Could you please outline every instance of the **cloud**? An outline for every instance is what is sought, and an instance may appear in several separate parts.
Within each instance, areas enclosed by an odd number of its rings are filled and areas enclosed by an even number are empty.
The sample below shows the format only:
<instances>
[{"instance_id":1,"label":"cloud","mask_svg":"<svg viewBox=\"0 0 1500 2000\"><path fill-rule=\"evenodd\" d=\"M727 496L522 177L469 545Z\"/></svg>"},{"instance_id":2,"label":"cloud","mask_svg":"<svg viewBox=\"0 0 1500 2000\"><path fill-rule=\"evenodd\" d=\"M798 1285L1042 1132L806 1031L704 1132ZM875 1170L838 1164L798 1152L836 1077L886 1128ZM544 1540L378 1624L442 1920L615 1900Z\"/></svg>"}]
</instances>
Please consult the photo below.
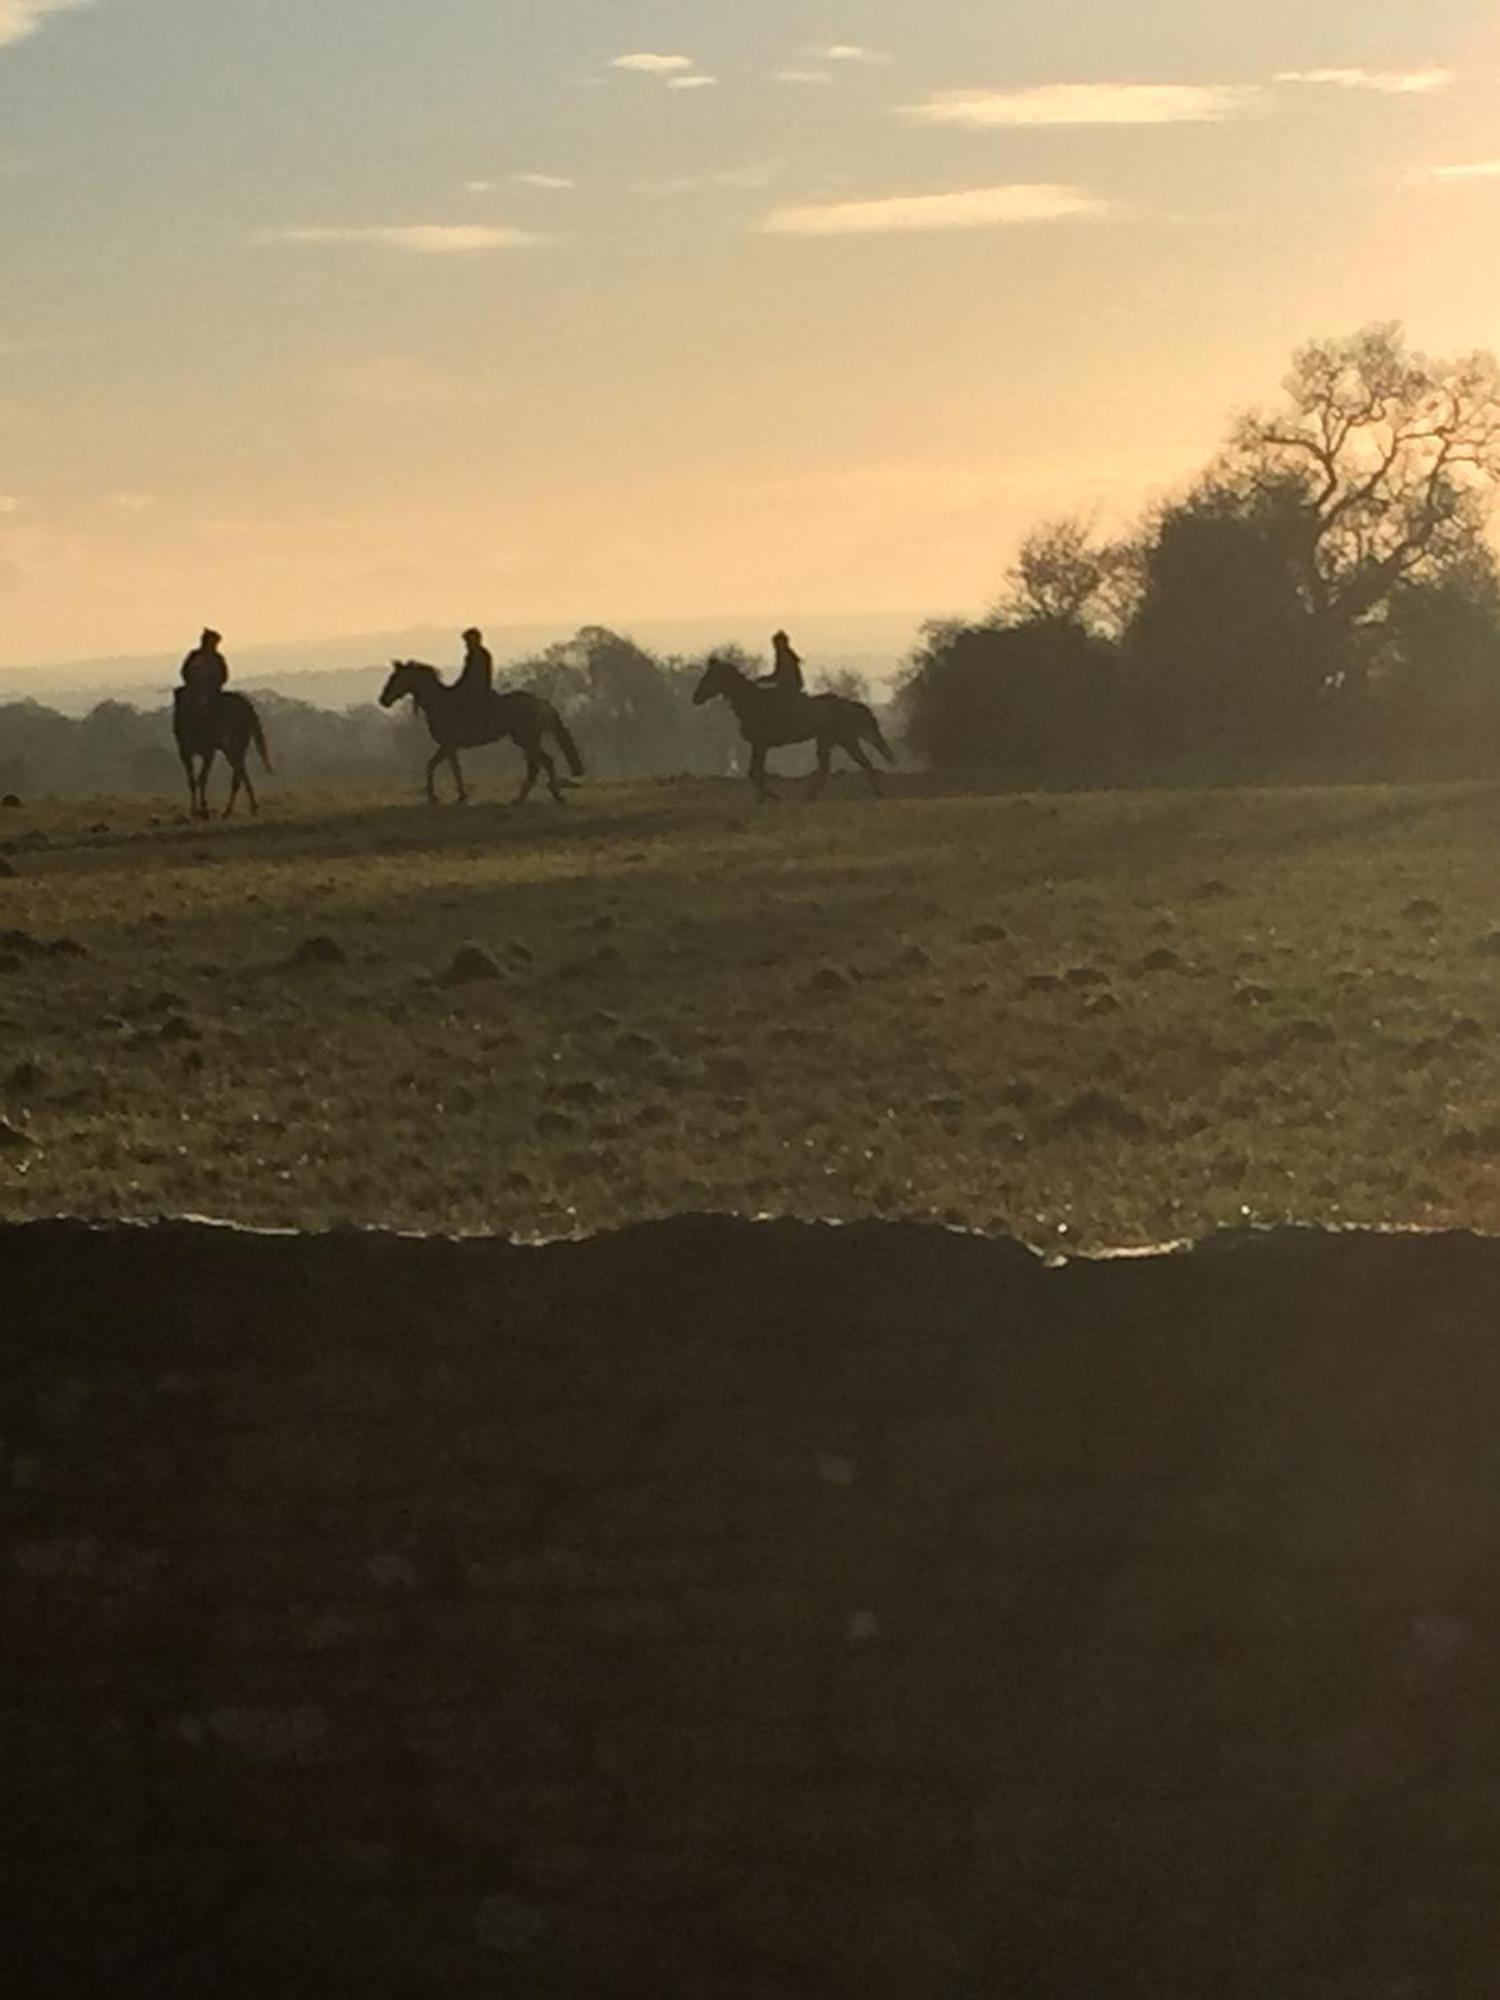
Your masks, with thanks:
<instances>
[{"instance_id":1,"label":"cloud","mask_svg":"<svg viewBox=\"0 0 1500 2000\"><path fill-rule=\"evenodd\" d=\"M1099 84L1055 84L1010 91L975 89L939 92L917 104L900 107L900 115L913 122L978 128L1056 126L1136 126L1220 122L1254 110L1262 95L1256 87L1223 85L1200 86L1103 83Z\"/></svg>"},{"instance_id":2,"label":"cloud","mask_svg":"<svg viewBox=\"0 0 1500 2000\"><path fill-rule=\"evenodd\" d=\"M784 69L772 72L772 81L790 85L831 85L834 80L831 74L825 71L816 71L805 69Z\"/></svg>"},{"instance_id":3,"label":"cloud","mask_svg":"<svg viewBox=\"0 0 1500 2000\"><path fill-rule=\"evenodd\" d=\"M817 60L853 65L888 65L893 59L889 54L858 45L848 44L837 44L808 51Z\"/></svg>"},{"instance_id":4,"label":"cloud","mask_svg":"<svg viewBox=\"0 0 1500 2000\"><path fill-rule=\"evenodd\" d=\"M721 170L710 177L713 185L740 190L757 190L768 186L783 172L783 163L778 159L747 164L743 167Z\"/></svg>"},{"instance_id":5,"label":"cloud","mask_svg":"<svg viewBox=\"0 0 1500 2000\"><path fill-rule=\"evenodd\" d=\"M551 191L562 191L574 189L576 183L572 178L542 172L527 171L516 173L513 177L515 183L537 189Z\"/></svg>"},{"instance_id":6,"label":"cloud","mask_svg":"<svg viewBox=\"0 0 1500 2000\"><path fill-rule=\"evenodd\" d=\"M767 188L784 170L784 162L777 160L767 160L705 174L677 176L658 179L638 180L629 184L631 193L651 197L684 194L714 188L742 191L755 191Z\"/></svg>"},{"instance_id":7,"label":"cloud","mask_svg":"<svg viewBox=\"0 0 1500 2000\"><path fill-rule=\"evenodd\" d=\"M1326 86L1391 95L1429 94L1447 88L1455 80L1453 70L1437 67L1405 71L1386 71L1357 67L1343 67L1280 72L1275 79L1280 84Z\"/></svg>"},{"instance_id":8,"label":"cloud","mask_svg":"<svg viewBox=\"0 0 1500 2000\"><path fill-rule=\"evenodd\" d=\"M822 236L971 230L1106 216L1113 211L1109 203L1079 188L1037 182L960 190L935 195L899 196L828 203L788 205L772 210L758 225L763 234Z\"/></svg>"},{"instance_id":9,"label":"cloud","mask_svg":"<svg viewBox=\"0 0 1500 2000\"><path fill-rule=\"evenodd\" d=\"M715 76L668 76L667 81L667 90L712 90L718 83L719 79Z\"/></svg>"},{"instance_id":10,"label":"cloud","mask_svg":"<svg viewBox=\"0 0 1500 2000\"><path fill-rule=\"evenodd\" d=\"M17 42L39 30L48 16L93 4L93 0L0 0L0 47Z\"/></svg>"},{"instance_id":11,"label":"cloud","mask_svg":"<svg viewBox=\"0 0 1500 2000\"><path fill-rule=\"evenodd\" d=\"M361 245L426 255L468 255L529 246L546 240L543 236L511 227L462 224L413 224L355 227L295 226L259 232L255 240L264 244L329 245Z\"/></svg>"},{"instance_id":12,"label":"cloud","mask_svg":"<svg viewBox=\"0 0 1500 2000\"><path fill-rule=\"evenodd\" d=\"M1500 158L1478 161L1437 166L1422 171L1417 178L1448 183L1458 183L1477 180L1500 179Z\"/></svg>"},{"instance_id":13,"label":"cloud","mask_svg":"<svg viewBox=\"0 0 1500 2000\"><path fill-rule=\"evenodd\" d=\"M0 516L14 514L22 510L23 503L20 497L10 494L0 493Z\"/></svg>"},{"instance_id":14,"label":"cloud","mask_svg":"<svg viewBox=\"0 0 1500 2000\"><path fill-rule=\"evenodd\" d=\"M696 66L693 58L680 54L665 54L641 52L622 55L613 59L609 67L622 71L650 75L665 76L694 70Z\"/></svg>"}]
</instances>

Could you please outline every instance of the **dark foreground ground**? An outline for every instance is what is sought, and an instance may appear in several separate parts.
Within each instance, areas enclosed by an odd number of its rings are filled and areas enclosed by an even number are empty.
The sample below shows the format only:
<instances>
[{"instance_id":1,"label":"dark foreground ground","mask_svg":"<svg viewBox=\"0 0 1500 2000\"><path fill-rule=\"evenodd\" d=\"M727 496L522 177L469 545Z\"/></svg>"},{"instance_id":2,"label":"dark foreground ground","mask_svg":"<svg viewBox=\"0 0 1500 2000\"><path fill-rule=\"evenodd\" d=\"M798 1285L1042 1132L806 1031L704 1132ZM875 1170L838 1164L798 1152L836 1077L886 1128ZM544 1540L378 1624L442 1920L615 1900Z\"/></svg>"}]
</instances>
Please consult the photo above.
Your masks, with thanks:
<instances>
[{"instance_id":1,"label":"dark foreground ground","mask_svg":"<svg viewBox=\"0 0 1500 2000\"><path fill-rule=\"evenodd\" d=\"M4 1438L5 1990L18 1996L580 1996L580 2000L993 2000L1457 2000L1500 1990L1500 1458L1500 1246L1477 1240L1278 1236L1175 1256L1050 1269L1014 1246L927 1230L687 1220L547 1249L373 1238L253 1238L183 1227L95 1234L70 1224L0 1234Z\"/></svg>"},{"instance_id":2,"label":"dark foreground ground","mask_svg":"<svg viewBox=\"0 0 1500 2000\"><path fill-rule=\"evenodd\" d=\"M1484 786L938 799L902 786L878 806L854 794L755 811L738 785L581 788L567 811L269 798L262 823L185 827L139 803L97 802L0 814L0 1215L202 1213L291 1228L347 1223L548 1235L694 1209L846 1216L939 1216L1048 1245L1153 1243L1252 1218L1495 1226L1500 1216L1500 797Z\"/></svg>"}]
</instances>

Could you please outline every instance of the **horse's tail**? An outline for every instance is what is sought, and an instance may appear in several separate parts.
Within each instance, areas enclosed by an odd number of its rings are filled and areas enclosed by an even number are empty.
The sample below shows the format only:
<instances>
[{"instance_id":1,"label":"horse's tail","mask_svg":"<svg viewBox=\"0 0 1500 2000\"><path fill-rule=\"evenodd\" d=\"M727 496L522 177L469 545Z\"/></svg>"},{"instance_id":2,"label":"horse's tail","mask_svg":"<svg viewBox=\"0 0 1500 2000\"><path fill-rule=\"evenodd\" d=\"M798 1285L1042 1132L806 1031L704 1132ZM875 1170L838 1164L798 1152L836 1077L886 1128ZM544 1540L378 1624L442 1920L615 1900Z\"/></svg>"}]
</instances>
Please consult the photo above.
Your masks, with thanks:
<instances>
[{"instance_id":1,"label":"horse's tail","mask_svg":"<svg viewBox=\"0 0 1500 2000\"><path fill-rule=\"evenodd\" d=\"M882 731L875 713L866 704L856 704L858 711L858 734L861 738L874 744L888 764L894 765L897 760Z\"/></svg>"},{"instance_id":2,"label":"horse's tail","mask_svg":"<svg viewBox=\"0 0 1500 2000\"><path fill-rule=\"evenodd\" d=\"M546 728L556 740L574 777L581 777L585 770L584 760L577 744L560 713L551 703L546 703Z\"/></svg>"},{"instance_id":3,"label":"horse's tail","mask_svg":"<svg viewBox=\"0 0 1500 2000\"><path fill-rule=\"evenodd\" d=\"M264 769L269 773L273 770L266 734L259 715L253 704L247 701L252 739Z\"/></svg>"}]
</instances>

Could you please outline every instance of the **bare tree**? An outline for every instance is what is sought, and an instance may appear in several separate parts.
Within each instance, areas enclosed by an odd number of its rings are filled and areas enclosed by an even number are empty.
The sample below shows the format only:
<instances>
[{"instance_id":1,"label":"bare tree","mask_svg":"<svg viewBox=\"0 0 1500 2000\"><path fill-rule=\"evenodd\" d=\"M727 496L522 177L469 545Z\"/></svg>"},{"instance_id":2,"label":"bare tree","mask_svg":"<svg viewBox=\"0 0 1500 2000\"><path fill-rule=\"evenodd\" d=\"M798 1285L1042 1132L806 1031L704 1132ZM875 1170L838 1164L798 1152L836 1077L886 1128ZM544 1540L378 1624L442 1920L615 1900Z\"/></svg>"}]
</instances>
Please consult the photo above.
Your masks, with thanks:
<instances>
[{"instance_id":1,"label":"bare tree","mask_svg":"<svg viewBox=\"0 0 1500 2000\"><path fill-rule=\"evenodd\" d=\"M999 623L1071 626L1095 634L1117 634L1128 617L1133 571L1130 548L1098 538L1091 522L1076 516L1063 516L1041 523L1026 536L1011 567L995 615Z\"/></svg>"},{"instance_id":2,"label":"bare tree","mask_svg":"<svg viewBox=\"0 0 1500 2000\"><path fill-rule=\"evenodd\" d=\"M1432 361L1408 349L1400 326L1392 323L1371 326L1349 337L1315 342L1298 352L1285 385L1289 407L1272 414L1250 413L1238 423L1229 449L1209 478L1213 486L1293 501L1300 519L1299 583L1312 616L1345 632L1382 616L1400 585L1436 582L1480 543L1491 493L1500 472L1500 378L1493 356L1479 352L1451 361Z\"/></svg>"}]
</instances>

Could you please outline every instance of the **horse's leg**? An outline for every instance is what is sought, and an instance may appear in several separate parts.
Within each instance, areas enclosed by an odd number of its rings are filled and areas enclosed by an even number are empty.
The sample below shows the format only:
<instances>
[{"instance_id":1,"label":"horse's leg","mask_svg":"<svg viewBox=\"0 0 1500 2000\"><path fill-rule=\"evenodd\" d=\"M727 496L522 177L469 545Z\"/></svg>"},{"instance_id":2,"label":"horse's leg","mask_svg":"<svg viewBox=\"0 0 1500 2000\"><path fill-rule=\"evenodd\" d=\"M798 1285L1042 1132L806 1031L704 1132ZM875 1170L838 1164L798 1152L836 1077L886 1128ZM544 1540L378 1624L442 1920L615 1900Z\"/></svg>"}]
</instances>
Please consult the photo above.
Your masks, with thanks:
<instances>
[{"instance_id":1,"label":"horse's leg","mask_svg":"<svg viewBox=\"0 0 1500 2000\"><path fill-rule=\"evenodd\" d=\"M197 788L193 760L193 753L179 749L180 759L189 788L190 808L190 816L197 816Z\"/></svg>"},{"instance_id":2,"label":"horse's leg","mask_svg":"<svg viewBox=\"0 0 1500 2000\"><path fill-rule=\"evenodd\" d=\"M808 790L808 799L815 799L820 796L826 784L830 772L832 745L830 741L820 737L817 741L817 767L811 779Z\"/></svg>"},{"instance_id":3,"label":"horse's leg","mask_svg":"<svg viewBox=\"0 0 1500 2000\"><path fill-rule=\"evenodd\" d=\"M864 771L873 793L877 797L883 796L883 790L877 769L857 739L852 739L843 746L859 767Z\"/></svg>"},{"instance_id":4,"label":"horse's leg","mask_svg":"<svg viewBox=\"0 0 1500 2000\"><path fill-rule=\"evenodd\" d=\"M210 818L210 810L208 794L210 777L217 755L217 747L212 747L203 756L199 783L200 795L200 806L199 817L205 819Z\"/></svg>"},{"instance_id":5,"label":"horse's leg","mask_svg":"<svg viewBox=\"0 0 1500 2000\"><path fill-rule=\"evenodd\" d=\"M526 762L526 772L513 802L517 805L525 803L534 788L541 770L538 753L535 749L523 746L523 752Z\"/></svg>"},{"instance_id":6,"label":"horse's leg","mask_svg":"<svg viewBox=\"0 0 1500 2000\"><path fill-rule=\"evenodd\" d=\"M756 790L758 801L764 802L776 796L771 789L766 772L767 745L757 744L752 747L748 773L750 781Z\"/></svg>"},{"instance_id":7,"label":"horse's leg","mask_svg":"<svg viewBox=\"0 0 1500 2000\"><path fill-rule=\"evenodd\" d=\"M226 760L231 766L231 785L223 816L226 820L233 815L235 804L245 775L242 763L236 761L230 753L226 752Z\"/></svg>"},{"instance_id":8,"label":"horse's leg","mask_svg":"<svg viewBox=\"0 0 1500 2000\"><path fill-rule=\"evenodd\" d=\"M440 747L429 761L425 773L426 798L429 804L436 805L438 801L435 785L435 774L438 767L447 760L450 754L446 749Z\"/></svg>"},{"instance_id":9,"label":"horse's leg","mask_svg":"<svg viewBox=\"0 0 1500 2000\"><path fill-rule=\"evenodd\" d=\"M565 806L568 802L564 791L559 783L555 761L547 751L539 747L533 753L544 774L550 795L557 804Z\"/></svg>"},{"instance_id":10,"label":"horse's leg","mask_svg":"<svg viewBox=\"0 0 1500 2000\"><path fill-rule=\"evenodd\" d=\"M247 759L248 745L241 753L235 768L235 789L244 789L252 816L258 816L258 801L249 772Z\"/></svg>"},{"instance_id":11,"label":"horse's leg","mask_svg":"<svg viewBox=\"0 0 1500 2000\"><path fill-rule=\"evenodd\" d=\"M469 796L465 784L456 748L448 751L448 761L457 786L457 803L466 804Z\"/></svg>"}]
</instances>

